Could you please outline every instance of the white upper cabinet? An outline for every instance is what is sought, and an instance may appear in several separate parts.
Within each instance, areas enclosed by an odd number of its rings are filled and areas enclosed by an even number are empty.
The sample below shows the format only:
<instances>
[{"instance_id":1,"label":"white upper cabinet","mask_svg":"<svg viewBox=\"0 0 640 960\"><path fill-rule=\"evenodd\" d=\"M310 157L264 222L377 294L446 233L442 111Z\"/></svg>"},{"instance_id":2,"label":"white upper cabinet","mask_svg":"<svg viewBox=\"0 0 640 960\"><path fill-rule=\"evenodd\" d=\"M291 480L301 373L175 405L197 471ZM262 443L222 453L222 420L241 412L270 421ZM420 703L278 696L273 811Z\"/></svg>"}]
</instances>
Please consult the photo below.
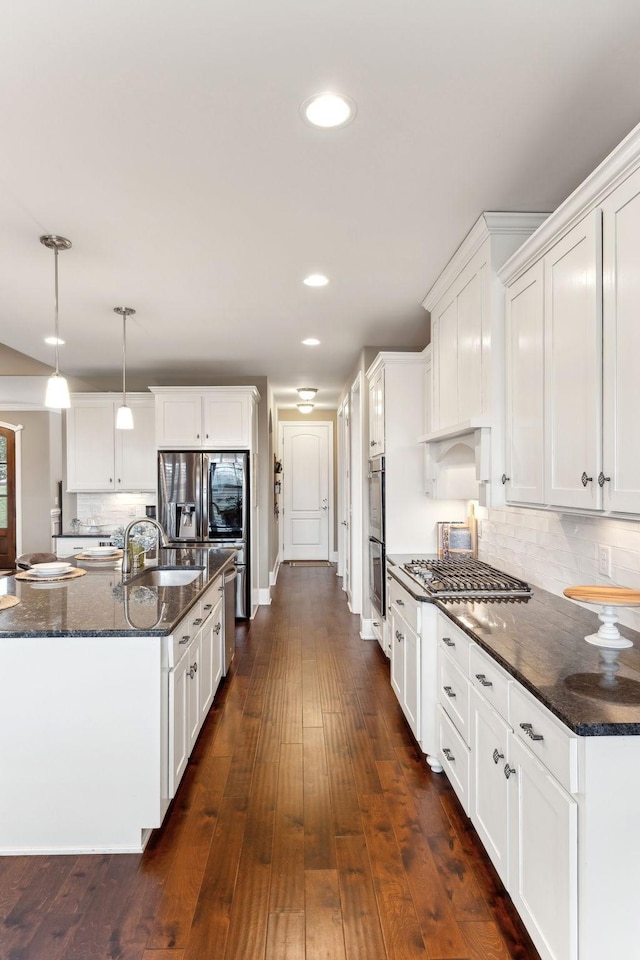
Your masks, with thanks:
<instances>
[{"instance_id":1,"label":"white upper cabinet","mask_svg":"<svg viewBox=\"0 0 640 960\"><path fill-rule=\"evenodd\" d=\"M385 453L385 422L384 399L384 366L379 366L369 379L369 457L376 457Z\"/></svg>"},{"instance_id":2,"label":"white upper cabinet","mask_svg":"<svg viewBox=\"0 0 640 960\"><path fill-rule=\"evenodd\" d=\"M532 267L507 291L505 320L506 324L506 471L501 479L505 487L507 501L513 503L543 504L544 499L544 271L542 261Z\"/></svg>"},{"instance_id":3,"label":"white upper cabinet","mask_svg":"<svg viewBox=\"0 0 640 960\"><path fill-rule=\"evenodd\" d=\"M259 396L256 387L188 387L166 388L153 387L156 409L156 430L157 444L159 448L220 449L235 449L250 448L252 444L254 410Z\"/></svg>"},{"instance_id":4,"label":"white upper cabinet","mask_svg":"<svg viewBox=\"0 0 640 960\"><path fill-rule=\"evenodd\" d=\"M149 394L127 394L127 402L133 412L134 430L115 430L116 412L121 403L121 394L84 393L71 395L71 406L66 414L66 440L67 490L74 492L133 490L156 490L156 452L154 428L155 418L153 397Z\"/></svg>"},{"instance_id":5,"label":"white upper cabinet","mask_svg":"<svg viewBox=\"0 0 640 960\"><path fill-rule=\"evenodd\" d=\"M637 440L640 403L640 377L638 371L638 359L640 355L640 170L635 172L603 202L603 370L604 382L602 474L598 478L602 487L604 510L640 513L640 445Z\"/></svg>"},{"instance_id":6,"label":"white upper cabinet","mask_svg":"<svg viewBox=\"0 0 640 960\"><path fill-rule=\"evenodd\" d=\"M546 470L546 500L550 505L596 509L600 506L600 489L597 479L600 472L602 327L600 272L601 250L600 212L596 210L565 235L544 258L545 288L545 368L547 465Z\"/></svg>"},{"instance_id":7,"label":"white upper cabinet","mask_svg":"<svg viewBox=\"0 0 640 960\"><path fill-rule=\"evenodd\" d=\"M498 276L507 287L507 455L505 475L507 501L589 512L640 514L640 448L637 442L637 411L640 405L640 379L637 374L637 358L640 352L640 272L640 126L629 136L502 267ZM544 368L541 382L539 371L539 303L542 295ZM540 439L543 430L544 485L540 494ZM529 335L522 337L514 328L523 324L529 326ZM542 395L544 414L539 414Z\"/></svg>"}]
</instances>

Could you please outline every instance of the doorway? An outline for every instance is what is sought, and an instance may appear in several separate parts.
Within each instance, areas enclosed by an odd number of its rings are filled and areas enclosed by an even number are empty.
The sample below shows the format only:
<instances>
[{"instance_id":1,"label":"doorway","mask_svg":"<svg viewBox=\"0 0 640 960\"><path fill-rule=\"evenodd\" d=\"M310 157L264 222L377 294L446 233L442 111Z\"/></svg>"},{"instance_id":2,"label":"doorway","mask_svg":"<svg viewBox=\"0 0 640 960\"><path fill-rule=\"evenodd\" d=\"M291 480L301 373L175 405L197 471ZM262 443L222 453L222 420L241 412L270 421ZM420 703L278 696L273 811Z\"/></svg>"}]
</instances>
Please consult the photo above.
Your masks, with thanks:
<instances>
[{"instance_id":1,"label":"doorway","mask_svg":"<svg viewBox=\"0 0 640 960\"><path fill-rule=\"evenodd\" d=\"M302 423L294 421L282 423L281 445L283 465L282 530L283 560L329 560L333 535L333 423L327 422Z\"/></svg>"},{"instance_id":2,"label":"doorway","mask_svg":"<svg viewBox=\"0 0 640 960\"><path fill-rule=\"evenodd\" d=\"M0 568L9 569L15 568L16 552L16 496L15 445L15 429L0 424Z\"/></svg>"}]
</instances>

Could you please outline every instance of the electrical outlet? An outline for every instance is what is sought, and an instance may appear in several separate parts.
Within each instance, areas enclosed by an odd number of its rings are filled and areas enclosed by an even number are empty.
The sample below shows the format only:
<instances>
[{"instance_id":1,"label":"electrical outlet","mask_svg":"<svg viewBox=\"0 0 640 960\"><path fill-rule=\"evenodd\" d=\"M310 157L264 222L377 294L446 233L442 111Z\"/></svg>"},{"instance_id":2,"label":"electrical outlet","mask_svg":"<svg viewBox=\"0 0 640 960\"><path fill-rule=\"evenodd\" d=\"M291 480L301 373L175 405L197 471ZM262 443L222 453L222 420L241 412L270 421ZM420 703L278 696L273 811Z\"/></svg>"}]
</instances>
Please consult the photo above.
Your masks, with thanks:
<instances>
[{"instance_id":1,"label":"electrical outlet","mask_svg":"<svg viewBox=\"0 0 640 960\"><path fill-rule=\"evenodd\" d=\"M611 546L599 545L598 550L598 567L599 575L610 579L612 575L611 564Z\"/></svg>"},{"instance_id":2,"label":"electrical outlet","mask_svg":"<svg viewBox=\"0 0 640 960\"><path fill-rule=\"evenodd\" d=\"M135 505L131 504L128 509L128 513L129 517L135 517L136 515L136 510Z\"/></svg>"}]
</instances>

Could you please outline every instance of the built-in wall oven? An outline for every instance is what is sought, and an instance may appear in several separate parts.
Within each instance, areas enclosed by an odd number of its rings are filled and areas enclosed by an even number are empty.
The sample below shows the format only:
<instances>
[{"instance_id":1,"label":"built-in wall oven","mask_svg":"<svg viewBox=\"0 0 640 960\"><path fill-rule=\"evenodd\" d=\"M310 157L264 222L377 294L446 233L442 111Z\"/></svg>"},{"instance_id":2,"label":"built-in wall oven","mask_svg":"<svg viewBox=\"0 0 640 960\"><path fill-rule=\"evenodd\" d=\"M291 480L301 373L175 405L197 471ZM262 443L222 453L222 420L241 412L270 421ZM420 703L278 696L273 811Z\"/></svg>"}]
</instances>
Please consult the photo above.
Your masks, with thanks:
<instances>
[{"instance_id":1,"label":"built-in wall oven","mask_svg":"<svg viewBox=\"0 0 640 960\"><path fill-rule=\"evenodd\" d=\"M369 509L369 593L371 604L380 615L384 618L386 605L385 588L385 476L384 457L378 457L369 460L368 485Z\"/></svg>"}]
</instances>

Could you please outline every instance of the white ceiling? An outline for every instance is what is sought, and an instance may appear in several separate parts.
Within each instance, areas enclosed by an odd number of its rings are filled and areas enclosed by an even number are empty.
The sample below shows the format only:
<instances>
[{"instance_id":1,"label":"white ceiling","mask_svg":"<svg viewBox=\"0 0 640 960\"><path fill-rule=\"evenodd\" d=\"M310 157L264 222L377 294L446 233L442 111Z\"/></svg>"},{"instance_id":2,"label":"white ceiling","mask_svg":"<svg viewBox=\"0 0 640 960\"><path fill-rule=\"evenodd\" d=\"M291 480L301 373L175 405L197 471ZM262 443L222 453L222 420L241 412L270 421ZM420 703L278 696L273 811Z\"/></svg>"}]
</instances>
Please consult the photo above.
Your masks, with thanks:
<instances>
[{"instance_id":1,"label":"white ceiling","mask_svg":"<svg viewBox=\"0 0 640 960\"><path fill-rule=\"evenodd\" d=\"M112 308L123 303L138 310L127 329L130 377L142 383L211 381L215 377L269 376L279 403L295 403L295 386L319 386L318 405L333 406L362 346L421 347L427 342L427 319L420 300L482 210L553 210L640 119L640 4L635 0L535 0L221 0L24 0L4 4L0 24L0 341L41 361L52 362L53 349L42 342L53 326L53 254L38 243L41 233L58 233L73 240L73 250L60 254L61 370L77 377L120 375L121 321ZM356 121L339 131L314 130L300 119L299 106L309 95L326 90L342 92L357 101ZM331 276L325 289L308 289L300 280L316 270ZM323 343L308 349L299 342L313 334Z\"/></svg>"}]
</instances>

